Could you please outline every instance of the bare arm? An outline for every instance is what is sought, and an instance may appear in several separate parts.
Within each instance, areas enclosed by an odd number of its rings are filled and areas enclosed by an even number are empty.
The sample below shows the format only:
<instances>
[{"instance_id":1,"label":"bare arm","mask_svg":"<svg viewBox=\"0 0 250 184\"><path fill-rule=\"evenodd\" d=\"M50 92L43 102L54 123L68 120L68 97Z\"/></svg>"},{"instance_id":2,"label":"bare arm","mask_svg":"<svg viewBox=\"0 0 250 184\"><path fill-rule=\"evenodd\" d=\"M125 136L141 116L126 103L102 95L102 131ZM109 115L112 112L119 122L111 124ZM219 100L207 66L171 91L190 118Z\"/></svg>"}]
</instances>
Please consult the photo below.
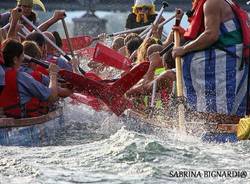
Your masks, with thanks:
<instances>
[{"instance_id":1,"label":"bare arm","mask_svg":"<svg viewBox=\"0 0 250 184\"><path fill-rule=\"evenodd\" d=\"M51 94L48 99L48 101L53 102L57 100L58 94L58 85L57 78L58 70L59 70L57 66L58 65L52 64L50 64L49 71L50 80L49 87L51 90Z\"/></svg>"},{"instance_id":2,"label":"bare arm","mask_svg":"<svg viewBox=\"0 0 250 184\"><path fill-rule=\"evenodd\" d=\"M194 51L204 49L210 46L217 41L217 40L219 36L219 29L221 21L220 7L221 1L215 0L207 0L203 8L204 12L204 19L205 31L196 39L185 46L184 47L185 53L192 51Z\"/></svg>"},{"instance_id":3,"label":"bare arm","mask_svg":"<svg viewBox=\"0 0 250 184\"><path fill-rule=\"evenodd\" d=\"M65 11L56 10L53 15L53 17L52 17L37 27L43 32L46 31L49 29L50 25L51 26L57 22L59 20L63 19L65 16Z\"/></svg>"},{"instance_id":4,"label":"bare arm","mask_svg":"<svg viewBox=\"0 0 250 184\"><path fill-rule=\"evenodd\" d=\"M21 12L18 12L18 8L16 8L12 10L11 13L10 27L7 34L7 38L13 38L15 39L17 35L17 28L18 20L19 20L21 16Z\"/></svg>"}]
</instances>

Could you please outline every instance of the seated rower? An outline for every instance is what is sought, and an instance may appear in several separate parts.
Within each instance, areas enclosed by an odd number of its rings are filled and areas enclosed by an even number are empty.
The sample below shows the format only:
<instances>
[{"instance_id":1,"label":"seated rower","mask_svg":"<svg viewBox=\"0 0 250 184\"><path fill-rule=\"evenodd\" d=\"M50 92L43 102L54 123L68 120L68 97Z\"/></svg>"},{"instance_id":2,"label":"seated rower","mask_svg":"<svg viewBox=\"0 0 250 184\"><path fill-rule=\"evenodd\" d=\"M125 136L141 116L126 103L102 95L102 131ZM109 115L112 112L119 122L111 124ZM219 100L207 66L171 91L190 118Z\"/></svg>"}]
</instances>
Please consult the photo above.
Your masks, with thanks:
<instances>
[{"instance_id":1,"label":"seated rower","mask_svg":"<svg viewBox=\"0 0 250 184\"><path fill-rule=\"evenodd\" d=\"M119 49L118 52L123 55L127 57L131 56L130 55L130 54L129 52L133 53L131 52L133 52L132 50L130 51L128 50L131 50L126 47L129 45L127 45L129 41L134 39L137 40L141 40L140 43L140 45L143 40L139 37L139 35L135 33L131 33L127 35L126 36L124 39L124 46ZM136 47L137 48L140 46Z\"/></svg>"},{"instance_id":2,"label":"seated rower","mask_svg":"<svg viewBox=\"0 0 250 184\"><path fill-rule=\"evenodd\" d=\"M112 43L111 48L117 51L121 48L124 47L124 38L120 36L116 37L115 37Z\"/></svg>"},{"instance_id":3,"label":"seated rower","mask_svg":"<svg viewBox=\"0 0 250 184\"><path fill-rule=\"evenodd\" d=\"M43 59L56 64L62 69L64 69L75 72L77 70L78 62L77 60L73 59L71 61L72 64L68 63L66 60L59 56L55 56L56 52L54 48L48 43L46 41L43 35L37 32L31 32L26 38L26 40L28 40L36 42L42 52L42 59ZM47 32L46 35L47 36L55 43L55 39L53 35L51 33ZM45 69L42 67L38 66L38 70L44 74L47 74L46 69Z\"/></svg>"},{"instance_id":4,"label":"seated rower","mask_svg":"<svg viewBox=\"0 0 250 184\"><path fill-rule=\"evenodd\" d=\"M25 58L20 68L20 71L25 72L31 75L37 80L46 86L49 86L49 79L48 75L43 74L39 71L37 69L38 65L35 63L28 61ZM35 42L31 41L26 41L22 43L24 50L24 54L25 54L36 59L41 59L42 55L42 52L41 52L39 47Z\"/></svg>"},{"instance_id":5,"label":"seated rower","mask_svg":"<svg viewBox=\"0 0 250 184\"><path fill-rule=\"evenodd\" d=\"M162 70L160 71L165 71L164 64L163 66L163 61L159 59L160 60L156 60L150 59L149 62L150 60L150 65L148 70L146 74L144 75L143 79L143 83L146 84L148 82L153 80L155 75L155 71L158 75L160 69ZM156 52L158 52L162 51L163 47L162 46L157 44L154 44L148 47L146 57L147 55L147 59L151 57L150 56ZM157 71L155 70L158 69Z\"/></svg>"},{"instance_id":6,"label":"seated rower","mask_svg":"<svg viewBox=\"0 0 250 184\"><path fill-rule=\"evenodd\" d=\"M155 80L157 84L157 86L156 92L161 92L161 97L163 101L166 101L165 97L168 98L170 93L172 92L172 85L174 80L175 82L175 73L173 70L169 70L166 64L165 63L166 58L166 54L164 54L163 58L160 57L159 52L153 52L149 57L149 62L152 63L158 63L162 62L164 64L162 64L165 68L166 69L156 74L156 76L153 75L153 78L149 80L143 78L143 80L129 90L126 94L129 97L138 97L142 95L150 95L152 94L153 84ZM156 46L159 47L157 48L161 50L161 47Z\"/></svg>"},{"instance_id":7,"label":"seated rower","mask_svg":"<svg viewBox=\"0 0 250 184\"><path fill-rule=\"evenodd\" d=\"M5 85L3 90L0 96L0 107L4 109L4 114L8 117L18 118L31 117L39 116L48 112L48 109L45 109L39 105L44 102L55 102L58 98L58 88L57 79L58 67L53 64L50 65L49 72L50 78L49 87L47 87L41 83L37 81L30 75L24 72L19 71L21 65L24 58L23 49L22 44L15 40L9 40L5 41L3 45L3 53L5 72Z\"/></svg>"},{"instance_id":8,"label":"seated rower","mask_svg":"<svg viewBox=\"0 0 250 184\"><path fill-rule=\"evenodd\" d=\"M236 10L241 11L238 7L234 11L230 4L224 0L194 0L193 3L192 14L190 15L190 24L187 30L184 34L184 38L191 41L184 46L174 48L172 53L173 57L182 56L183 64L183 73L184 95L187 100L188 107L192 110L195 111L207 113L218 113L222 114L244 116L246 112L248 80L248 71L249 63L246 63L243 59L243 37L249 37L249 31L243 34L242 35L243 28L240 19L245 22L240 16L236 17ZM249 51L246 47L244 50Z\"/></svg>"},{"instance_id":9,"label":"seated rower","mask_svg":"<svg viewBox=\"0 0 250 184\"><path fill-rule=\"evenodd\" d=\"M25 58L21 68L19 70L27 73L34 77L34 78L43 84L48 87L49 85L49 78L48 76L43 74L38 70L37 69L38 65L30 61L27 61ZM41 59L41 53L40 49L35 42L29 41L25 41L24 43L23 41L24 53L25 54L36 59ZM61 97L67 97L71 95L72 93L72 91L71 90L67 88L63 88L59 85L61 85L59 82L58 87L58 96Z\"/></svg>"},{"instance_id":10,"label":"seated rower","mask_svg":"<svg viewBox=\"0 0 250 184\"><path fill-rule=\"evenodd\" d=\"M153 38L149 37L149 38L143 40L142 44L141 44L137 50L137 60L136 62L138 63L146 61L148 57L147 52L148 49L151 45L156 44L157 44L157 40L156 40Z\"/></svg>"}]
</instances>

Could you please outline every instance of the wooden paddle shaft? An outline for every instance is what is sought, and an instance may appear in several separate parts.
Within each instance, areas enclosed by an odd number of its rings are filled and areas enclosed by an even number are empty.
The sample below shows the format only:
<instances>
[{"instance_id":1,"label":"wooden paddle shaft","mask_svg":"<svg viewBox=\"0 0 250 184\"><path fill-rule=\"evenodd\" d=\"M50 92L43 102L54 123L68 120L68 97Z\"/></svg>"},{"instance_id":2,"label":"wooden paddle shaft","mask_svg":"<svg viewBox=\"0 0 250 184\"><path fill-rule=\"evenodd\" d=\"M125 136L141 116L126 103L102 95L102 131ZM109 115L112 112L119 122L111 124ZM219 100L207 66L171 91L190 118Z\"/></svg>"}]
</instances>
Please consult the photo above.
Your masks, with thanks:
<instances>
[{"instance_id":1,"label":"wooden paddle shaft","mask_svg":"<svg viewBox=\"0 0 250 184\"><path fill-rule=\"evenodd\" d=\"M164 10L168 5L168 3L167 2L163 2L163 5L161 9L160 10L160 11L154 21L153 24L154 25L156 25L159 21L162 15ZM151 35L153 26L152 25L151 29L149 29L148 33L147 31L146 39L150 37Z\"/></svg>"},{"instance_id":2,"label":"wooden paddle shaft","mask_svg":"<svg viewBox=\"0 0 250 184\"><path fill-rule=\"evenodd\" d=\"M163 27L164 25L172 20L177 16L175 15L173 15L173 16L168 19L167 19L161 23L159 24L158 29ZM148 26L147 30L145 30L139 35L143 40L146 36L146 34L149 29L153 27L152 26L151 24L150 26Z\"/></svg>"},{"instance_id":3,"label":"wooden paddle shaft","mask_svg":"<svg viewBox=\"0 0 250 184\"><path fill-rule=\"evenodd\" d=\"M161 23L159 24L158 28L161 28L166 24L172 20L177 16L175 15L173 15L173 16L168 19L167 19ZM149 27L140 34L139 35L143 40L145 38L147 34L146 34L148 30L152 28L152 25L149 26Z\"/></svg>"},{"instance_id":4,"label":"wooden paddle shaft","mask_svg":"<svg viewBox=\"0 0 250 184\"><path fill-rule=\"evenodd\" d=\"M183 95L183 88L182 73L181 58L182 57L177 57L175 58L176 70L176 74L177 90L177 95L178 97L182 97ZM179 47L180 45L180 35L178 31L174 31L174 43L175 47Z\"/></svg>"},{"instance_id":5,"label":"wooden paddle shaft","mask_svg":"<svg viewBox=\"0 0 250 184\"><path fill-rule=\"evenodd\" d=\"M54 48L64 56L67 60L71 58L67 57L66 53L60 48L52 41L39 29L28 19L23 15L22 14L22 19L28 24L35 30L39 33L43 35L46 41L51 44Z\"/></svg>"},{"instance_id":6,"label":"wooden paddle shaft","mask_svg":"<svg viewBox=\"0 0 250 184\"><path fill-rule=\"evenodd\" d=\"M144 30L152 25L148 25L146 26L139 27L132 29L130 29L126 30L113 33L108 35L109 37L116 36L122 34L132 33L135 32Z\"/></svg>"},{"instance_id":7,"label":"wooden paddle shaft","mask_svg":"<svg viewBox=\"0 0 250 184\"><path fill-rule=\"evenodd\" d=\"M73 49L72 43L69 37L69 34L65 20L66 19L62 19L63 29L64 27L65 37L66 35L68 45L70 49L71 54L73 58L75 57Z\"/></svg>"}]
</instances>

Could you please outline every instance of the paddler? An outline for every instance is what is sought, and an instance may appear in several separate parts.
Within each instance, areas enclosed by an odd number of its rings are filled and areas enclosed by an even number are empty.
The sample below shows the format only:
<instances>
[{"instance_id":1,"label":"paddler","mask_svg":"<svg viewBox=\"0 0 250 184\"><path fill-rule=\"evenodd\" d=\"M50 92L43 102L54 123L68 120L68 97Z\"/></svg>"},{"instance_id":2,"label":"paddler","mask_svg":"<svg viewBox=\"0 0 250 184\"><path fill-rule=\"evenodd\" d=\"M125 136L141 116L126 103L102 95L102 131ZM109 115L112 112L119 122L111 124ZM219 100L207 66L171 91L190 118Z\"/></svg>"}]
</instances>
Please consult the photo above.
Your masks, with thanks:
<instances>
[{"instance_id":1,"label":"paddler","mask_svg":"<svg viewBox=\"0 0 250 184\"><path fill-rule=\"evenodd\" d=\"M30 20L33 24L38 26L37 17L36 13L33 10L34 5L38 5L44 11L46 11L44 4L39 0L17 0L17 7L21 8L22 12L22 14ZM2 17L0 21L0 25L3 27L9 23L10 16L10 12L6 12L6 13L1 14L1 18ZM23 22L21 23L26 26L29 30L32 30L32 28Z\"/></svg>"},{"instance_id":2,"label":"paddler","mask_svg":"<svg viewBox=\"0 0 250 184\"><path fill-rule=\"evenodd\" d=\"M157 16L157 14L155 10L155 5L152 0L136 0L132 8L132 12L128 15L126 22L125 28L127 29L131 29L148 25L152 24ZM159 35L161 35L162 29L159 31ZM164 20L163 17L160 21L160 22Z\"/></svg>"},{"instance_id":3,"label":"paddler","mask_svg":"<svg viewBox=\"0 0 250 184\"><path fill-rule=\"evenodd\" d=\"M248 79L249 57L243 50L243 41L249 37L250 30L244 30L243 26L247 24L246 20L238 15L237 12L241 11L239 8L234 6L234 11L229 3L233 1L221 0L194 0L193 2L192 10L189 14L190 24L183 37L191 42L183 46L174 48L172 52L173 57L181 56L184 64L182 65L183 73L184 95L187 101L188 106L191 110L208 113L218 113L222 114L244 116L246 113ZM249 52L249 48L244 49L244 50L245 51ZM245 44L250 45L246 41Z\"/></svg>"}]
</instances>

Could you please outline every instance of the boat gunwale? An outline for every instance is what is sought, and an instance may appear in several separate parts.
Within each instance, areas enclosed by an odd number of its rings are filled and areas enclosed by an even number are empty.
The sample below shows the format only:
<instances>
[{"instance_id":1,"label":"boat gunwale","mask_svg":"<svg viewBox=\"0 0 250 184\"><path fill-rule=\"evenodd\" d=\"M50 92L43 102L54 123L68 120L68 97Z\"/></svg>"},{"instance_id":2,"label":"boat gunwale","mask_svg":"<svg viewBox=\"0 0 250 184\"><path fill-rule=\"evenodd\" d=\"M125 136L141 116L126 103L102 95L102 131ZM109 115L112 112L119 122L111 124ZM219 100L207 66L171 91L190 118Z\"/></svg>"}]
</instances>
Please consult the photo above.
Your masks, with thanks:
<instances>
[{"instance_id":1,"label":"boat gunwale","mask_svg":"<svg viewBox=\"0 0 250 184\"><path fill-rule=\"evenodd\" d=\"M198 123L197 119L198 120L201 121L205 121L206 120L207 116L206 118L201 118L201 114L197 114L199 115L197 116L190 121L187 121L185 122L188 127L194 126L197 125L197 126L200 125L200 129L208 133L236 133L237 129L237 126L236 121L239 117L232 116L233 118L233 120L229 123L217 123L213 122L207 125L206 124L205 122L203 123ZM143 114L143 113L132 110L127 110L126 115L129 117L135 118L143 122L144 123L160 128L173 128L177 126L177 123L175 124L172 122L176 120L166 118L167 120L162 121L158 121L158 119L156 118L149 118L147 114ZM207 120L211 120L211 117L207 119Z\"/></svg>"},{"instance_id":2,"label":"boat gunwale","mask_svg":"<svg viewBox=\"0 0 250 184\"><path fill-rule=\"evenodd\" d=\"M54 119L63 115L63 109L64 108L60 107L54 111L50 112L47 114L41 116L29 118L18 119L10 118L0 118L0 129L8 128L21 127L25 127L40 124L42 124Z\"/></svg>"}]
</instances>

